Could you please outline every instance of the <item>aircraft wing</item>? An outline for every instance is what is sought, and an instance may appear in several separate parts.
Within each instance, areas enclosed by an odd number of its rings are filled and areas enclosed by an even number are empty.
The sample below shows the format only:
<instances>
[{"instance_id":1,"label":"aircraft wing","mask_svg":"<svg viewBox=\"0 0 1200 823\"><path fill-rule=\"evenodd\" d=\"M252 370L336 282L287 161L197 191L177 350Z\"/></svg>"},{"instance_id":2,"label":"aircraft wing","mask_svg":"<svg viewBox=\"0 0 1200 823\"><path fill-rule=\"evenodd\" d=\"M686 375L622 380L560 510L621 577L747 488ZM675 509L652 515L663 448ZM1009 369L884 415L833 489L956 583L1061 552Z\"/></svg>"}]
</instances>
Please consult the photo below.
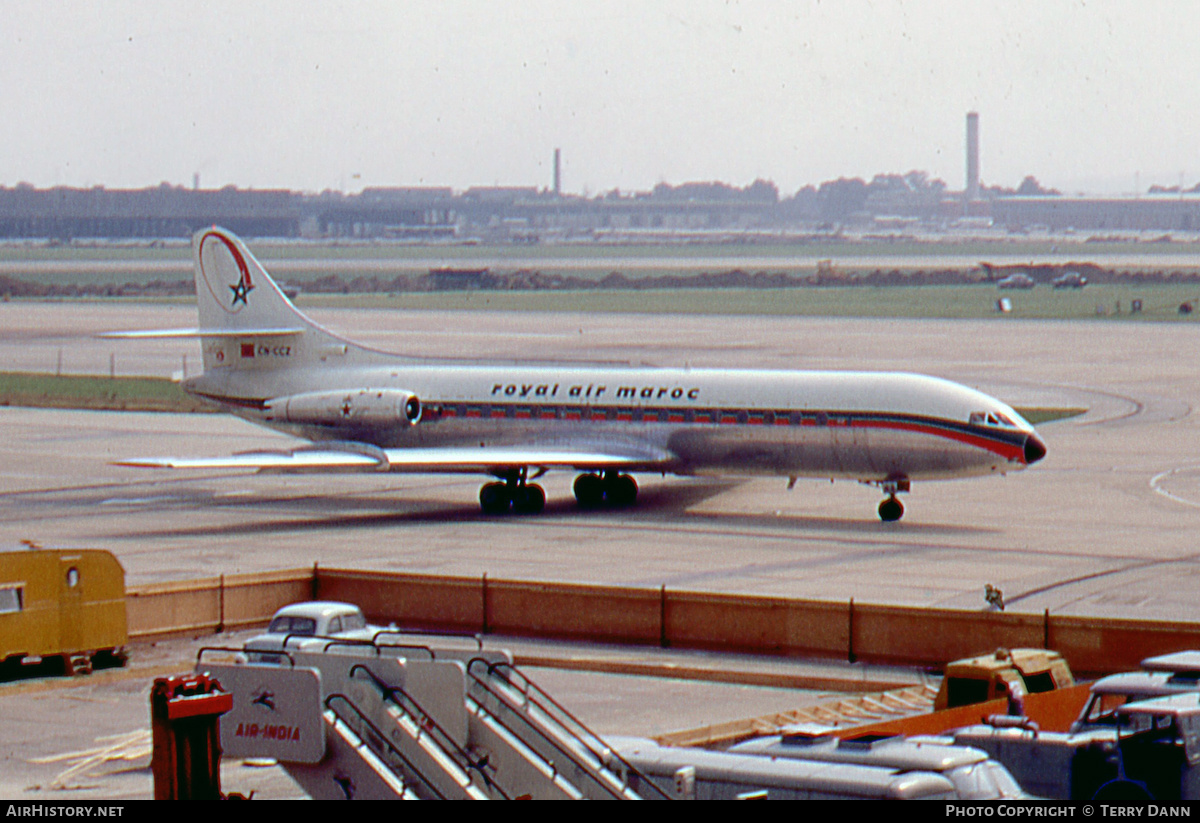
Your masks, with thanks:
<instances>
[{"instance_id":1,"label":"aircraft wing","mask_svg":"<svg viewBox=\"0 0 1200 823\"><path fill-rule=\"evenodd\" d=\"M286 451L259 451L212 458L138 458L116 461L115 465L145 468L192 469L236 469L275 473L302 472L330 472L471 473L498 474L513 468L525 467L539 472L554 469L599 470L667 469L674 461L674 455L663 450L637 444L618 448L532 447L457 447L382 449L364 444L347 444L344 448L315 446Z\"/></svg>"},{"instance_id":2,"label":"aircraft wing","mask_svg":"<svg viewBox=\"0 0 1200 823\"><path fill-rule=\"evenodd\" d=\"M478 448L459 447L453 448L409 449L386 449L391 471L417 473L484 473L493 474L516 467L526 467L539 470L562 469L589 470L622 469L627 470L666 467L674 461L674 456L662 450L650 448L634 449L607 449L540 447L490 447Z\"/></svg>"}]
</instances>

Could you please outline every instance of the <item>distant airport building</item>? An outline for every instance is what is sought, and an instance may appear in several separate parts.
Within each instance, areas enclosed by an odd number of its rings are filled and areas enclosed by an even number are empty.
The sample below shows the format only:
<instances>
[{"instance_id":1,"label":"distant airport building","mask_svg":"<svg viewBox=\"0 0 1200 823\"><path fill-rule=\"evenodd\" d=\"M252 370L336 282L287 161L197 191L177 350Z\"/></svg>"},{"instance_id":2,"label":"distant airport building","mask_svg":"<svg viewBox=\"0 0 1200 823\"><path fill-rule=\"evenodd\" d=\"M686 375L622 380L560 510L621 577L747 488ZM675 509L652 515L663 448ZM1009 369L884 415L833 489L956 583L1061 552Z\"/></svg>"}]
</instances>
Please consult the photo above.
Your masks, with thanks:
<instances>
[{"instance_id":1,"label":"distant airport building","mask_svg":"<svg viewBox=\"0 0 1200 823\"><path fill-rule=\"evenodd\" d=\"M1163 194L1131 198L1098 198L1051 196L997 198L989 204L994 225L1014 230L1041 227L1056 231L1069 230L1104 231L1200 231L1200 195Z\"/></svg>"},{"instance_id":2,"label":"distant airport building","mask_svg":"<svg viewBox=\"0 0 1200 823\"><path fill-rule=\"evenodd\" d=\"M436 239L454 236L457 222L456 200L452 189L445 187L397 187L393 188L365 188L360 195L350 196L328 192L315 198L304 198L301 203L301 224L296 228L301 234L340 237L378 237L408 239Z\"/></svg>"},{"instance_id":3,"label":"distant airport building","mask_svg":"<svg viewBox=\"0 0 1200 823\"><path fill-rule=\"evenodd\" d=\"M829 180L782 198L775 184L761 179L741 188L718 182L661 183L648 192L613 191L590 197L562 193L562 150L554 148L551 186L479 186L457 192L448 187L370 187L355 195L332 191L312 195L284 190L202 189L196 174L190 187L167 185L142 189L0 187L0 239L187 238L197 229L216 224L248 237L382 239L424 241L464 239L525 243L564 238L602 240L619 234L667 239L746 242L788 234L825 234L846 229L896 236L916 233L1044 230L1200 232L1200 190L1155 192L1138 198L1064 197L1027 176L1016 189L984 186L981 179L980 114L966 113L965 190L949 191L945 183L921 171ZM475 275L437 274L470 289Z\"/></svg>"},{"instance_id":4,"label":"distant airport building","mask_svg":"<svg viewBox=\"0 0 1200 823\"><path fill-rule=\"evenodd\" d=\"M218 218L232 230L255 236L297 236L301 197L285 190L241 190L231 187L218 190L198 191L164 184L159 187L139 190L79 189L66 188L36 189L27 185L0 189L0 236L9 238L134 237L154 238L188 236L196 229L211 224Z\"/></svg>"},{"instance_id":5,"label":"distant airport building","mask_svg":"<svg viewBox=\"0 0 1200 823\"><path fill-rule=\"evenodd\" d=\"M593 197L558 194L550 187L473 187L459 193L447 187L375 187L354 195L328 191L314 195L281 190L203 189L169 185L136 190L0 187L0 239L187 238L198 228L218 224L248 237L378 238L400 240L480 239L531 243L556 238L601 239L617 233L669 238L719 240L839 231L843 228L901 233L975 229L1200 232L1200 192L1164 192L1135 198L1066 197L1047 193L1030 177L1017 192L979 187L979 200L969 201L969 192L949 192L944 183L918 171L903 175L880 174L870 181L839 178L782 198L774 184L761 180L741 188L713 182L657 186L650 192L623 193L615 191Z\"/></svg>"}]
</instances>

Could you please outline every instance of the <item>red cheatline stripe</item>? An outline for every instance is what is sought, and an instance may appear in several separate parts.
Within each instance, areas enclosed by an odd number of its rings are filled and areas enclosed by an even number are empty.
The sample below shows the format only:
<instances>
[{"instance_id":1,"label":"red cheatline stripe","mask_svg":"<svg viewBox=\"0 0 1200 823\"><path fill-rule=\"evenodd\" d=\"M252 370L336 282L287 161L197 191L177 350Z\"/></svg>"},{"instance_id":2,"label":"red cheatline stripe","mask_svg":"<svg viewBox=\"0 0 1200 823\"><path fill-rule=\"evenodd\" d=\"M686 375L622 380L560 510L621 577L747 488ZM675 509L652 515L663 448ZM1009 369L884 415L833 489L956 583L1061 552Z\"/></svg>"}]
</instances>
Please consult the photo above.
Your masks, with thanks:
<instances>
[{"instance_id":1,"label":"red cheatline stripe","mask_svg":"<svg viewBox=\"0 0 1200 823\"><path fill-rule=\"evenodd\" d=\"M895 421L869 420L858 420L854 425L858 427L897 430L940 437L990 451L1008 459L1023 459L1024 451L1023 445L1001 441L991 438L966 432L926 424Z\"/></svg>"},{"instance_id":2,"label":"red cheatline stripe","mask_svg":"<svg viewBox=\"0 0 1200 823\"><path fill-rule=\"evenodd\" d=\"M1020 434L1009 431L1010 438L990 435L986 431L966 429L964 425L952 421L896 419L886 412L824 413L827 427L853 427L898 431L942 438L992 452L1010 461L1024 459L1024 441L1009 439ZM513 416L519 419L562 419L566 421L590 420L598 422L609 421L609 407L576 407L537 406L520 408ZM738 425L738 411L695 411L693 422L700 425L711 424L716 420L721 425ZM773 412L775 425L792 425L815 426L818 412ZM508 406L489 404L485 406L468 405L464 409L464 417L476 419L487 416L496 419L508 418ZM266 401L261 399L223 397L211 395L200 395L215 401L250 408L264 408ZM764 425L766 420L762 410L747 411L747 425ZM661 418L659 409L642 410L642 423L657 423ZM632 422L634 410L621 409L614 414L617 422ZM672 423L684 423L684 417L678 409L667 409L667 420ZM459 416L451 403L443 406L442 417ZM428 406L438 406L438 401L429 401Z\"/></svg>"}]
</instances>

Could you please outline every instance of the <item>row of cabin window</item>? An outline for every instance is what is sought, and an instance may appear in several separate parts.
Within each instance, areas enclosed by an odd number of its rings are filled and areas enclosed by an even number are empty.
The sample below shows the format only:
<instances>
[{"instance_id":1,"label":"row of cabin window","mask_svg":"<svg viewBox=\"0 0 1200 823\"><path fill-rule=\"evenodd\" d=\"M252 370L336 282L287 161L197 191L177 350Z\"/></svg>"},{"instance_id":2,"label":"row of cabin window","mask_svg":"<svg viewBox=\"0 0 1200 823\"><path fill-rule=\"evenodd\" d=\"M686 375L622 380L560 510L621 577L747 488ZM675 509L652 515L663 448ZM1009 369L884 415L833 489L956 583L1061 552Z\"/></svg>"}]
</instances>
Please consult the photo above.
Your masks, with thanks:
<instances>
[{"instance_id":1,"label":"row of cabin window","mask_svg":"<svg viewBox=\"0 0 1200 823\"><path fill-rule=\"evenodd\" d=\"M495 405L489 406L468 406L442 405L433 415L434 409L427 406L426 414L443 418L457 417L481 419L601 420L606 421L734 424L765 425L850 425L855 416L845 414L835 415L781 411L644 409L602 407L598 408Z\"/></svg>"}]
</instances>

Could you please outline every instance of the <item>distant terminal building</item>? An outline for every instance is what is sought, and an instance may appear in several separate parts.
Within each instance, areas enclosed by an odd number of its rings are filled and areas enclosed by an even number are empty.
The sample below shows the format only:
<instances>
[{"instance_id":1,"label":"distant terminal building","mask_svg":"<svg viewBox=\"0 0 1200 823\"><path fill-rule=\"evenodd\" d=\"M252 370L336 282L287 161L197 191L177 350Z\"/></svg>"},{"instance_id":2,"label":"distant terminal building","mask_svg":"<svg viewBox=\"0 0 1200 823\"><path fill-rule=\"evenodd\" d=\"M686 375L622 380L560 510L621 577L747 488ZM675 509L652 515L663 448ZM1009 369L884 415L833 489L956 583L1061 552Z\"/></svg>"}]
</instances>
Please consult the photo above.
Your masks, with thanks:
<instances>
[{"instance_id":1,"label":"distant terminal building","mask_svg":"<svg viewBox=\"0 0 1200 823\"><path fill-rule=\"evenodd\" d=\"M358 195L325 194L315 198L304 198L301 208L306 224L305 234L341 237L382 237L408 239L436 239L454 236L456 230L457 209L453 190L447 187L397 187L393 188L366 188Z\"/></svg>"},{"instance_id":2,"label":"distant terminal building","mask_svg":"<svg viewBox=\"0 0 1200 823\"><path fill-rule=\"evenodd\" d=\"M1138 197L1108 198L1045 196L1026 197L1018 196L998 198L990 202L990 211L994 225L1016 230L1032 227L1043 227L1051 230L1124 231L1200 231L1200 194L1163 194Z\"/></svg>"},{"instance_id":3,"label":"distant terminal building","mask_svg":"<svg viewBox=\"0 0 1200 823\"><path fill-rule=\"evenodd\" d=\"M292 192L281 190L242 190L231 187L215 190L196 190L165 185L154 188L135 190L112 190L101 187L78 189L62 187L39 189L26 185L0 189L0 237L7 238L140 238L187 237L195 230L218 220L232 230L253 236L295 236L299 234L300 197Z\"/></svg>"},{"instance_id":4,"label":"distant terminal building","mask_svg":"<svg viewBox=\"0 0 1200 823\"><path fill-rule=\"evenodd\" d=\"M718 183L659 184L652 192L621 193L614 191L595 197L555 194L554 190L529 187L474 187L458 193L447 187L376 187L355 194L226 188L211 190L168 185L136 190L0 187L0 239L187 238L196 230L216 223L247 237L380 239L424 241L475 239L531 243L554 238L601 239L615 235L723 240L838 231L844 228L902 233L962 229L966 222L1016 232L1038 227L1050 230L1200 232L1200 193L1160 193L1133 198L1093 198L1050 195L1029 196L986 189L964 209L964 194L947 192L945 184L916 171L905 175L878 175L871 181L838 179L782 198L773 184L761 180L742 189Z\"/></svg>"},{"instance_id":5,"label":"distant terminal building","mask_svg":"<svg viewBox=\"0 0 1200 823\"><path fill-rule=\"evenodd\" d=\"M283 190L246 190L230 186L215 191L167 185L135 190L66 188L39 189L23 184L13 188L0 187L0 238L186 238L199 229L216 223L245 236L290 238L303 236L398 237L428 238L454 235L456 224L455 198L451 189L368 189L354 197L331 192L309 195Z\"/></svg>"},{"instance_id":6,"label":"distant terminal building","mask_svg":"<svg viewBox=\"0 0 1200 823\"><path fill-rule=\"evenodd\" d=\"M812 210L781 202L774 186L759 182L742 190L716 183L685 184L675 188L661 185L653 192L622 194L615 192L590 198L530 187L473 187L458 193L447 187L373 187L354 195L328 191L316 195L280 190L200 189L194 180L191 188L169 185L133 190L58 187L40 190L24 183L12 188L0 187L0 239L187 238L197 229L217 223L247 237L293 237L433 240L465 237L535 242L548 236L584 236L610 231L704 232L776 229L810 218Z\"/></svg>"}]
</instances>

